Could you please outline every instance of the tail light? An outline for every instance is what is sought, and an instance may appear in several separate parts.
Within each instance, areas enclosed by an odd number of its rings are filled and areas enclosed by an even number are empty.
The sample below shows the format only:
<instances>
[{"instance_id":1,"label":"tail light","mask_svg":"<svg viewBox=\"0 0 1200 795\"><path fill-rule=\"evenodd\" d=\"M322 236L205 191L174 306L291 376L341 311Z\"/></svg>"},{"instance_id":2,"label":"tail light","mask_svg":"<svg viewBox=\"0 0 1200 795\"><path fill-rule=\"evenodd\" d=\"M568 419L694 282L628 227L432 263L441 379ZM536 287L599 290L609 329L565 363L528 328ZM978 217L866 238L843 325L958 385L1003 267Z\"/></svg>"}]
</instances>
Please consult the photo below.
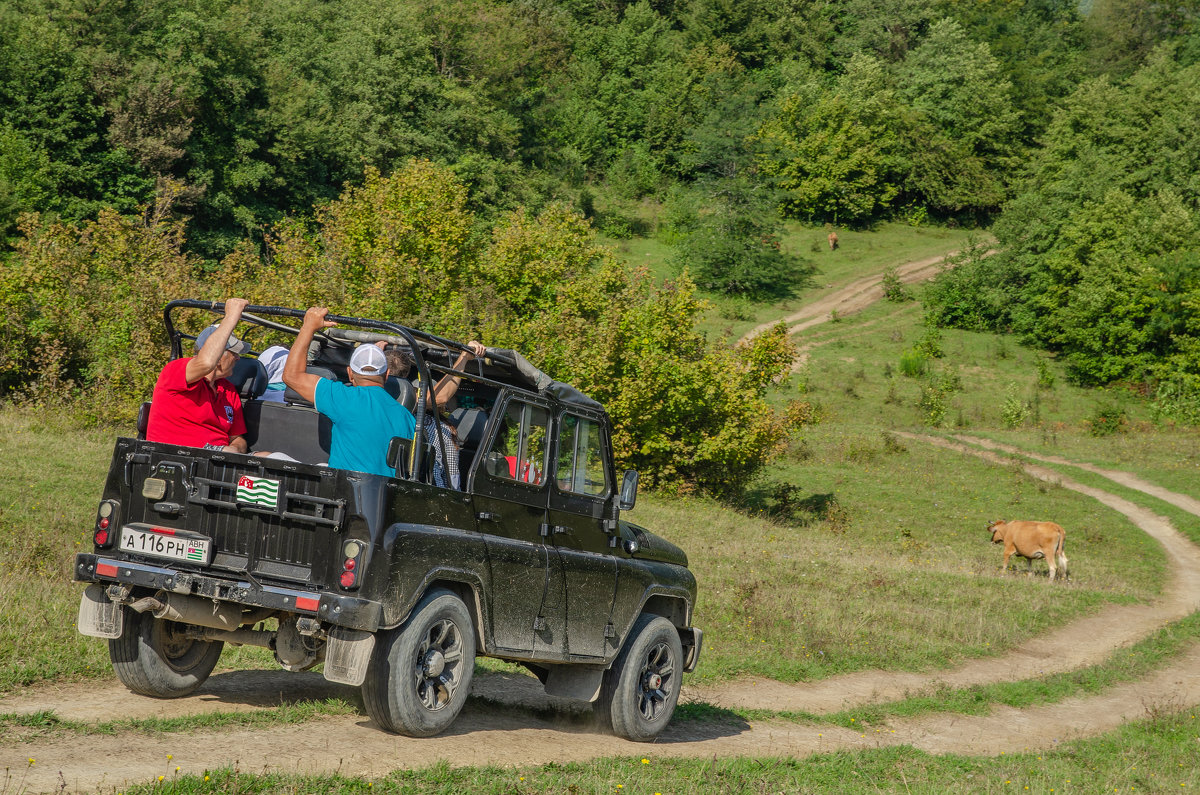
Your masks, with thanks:
<instances>
[{"instance_id":1,"label":"tail light","mask_svg":"<svg viewBox=\"0 0 1200 795\"><path fill-rule=\"evenodd\" d=\"M97 514L93 536L95 546L99 548L106 548L111 547L115 536L119 517L119 502L112 500L105 500L100 503Z\"/></svg>"},{"instance_id":2,"label":"tail light","mask_svg":"<svg viewBox=\"0 0 1200 795\"><path fill-rule=\"evenodd\" d=\"M339 584L344 589L355 589L358 585L358 573L360 561L366 549L366 545L360 541L351 539L346 541L343 547L343 569L339 578Z\"/></svg>"}]
</instances>

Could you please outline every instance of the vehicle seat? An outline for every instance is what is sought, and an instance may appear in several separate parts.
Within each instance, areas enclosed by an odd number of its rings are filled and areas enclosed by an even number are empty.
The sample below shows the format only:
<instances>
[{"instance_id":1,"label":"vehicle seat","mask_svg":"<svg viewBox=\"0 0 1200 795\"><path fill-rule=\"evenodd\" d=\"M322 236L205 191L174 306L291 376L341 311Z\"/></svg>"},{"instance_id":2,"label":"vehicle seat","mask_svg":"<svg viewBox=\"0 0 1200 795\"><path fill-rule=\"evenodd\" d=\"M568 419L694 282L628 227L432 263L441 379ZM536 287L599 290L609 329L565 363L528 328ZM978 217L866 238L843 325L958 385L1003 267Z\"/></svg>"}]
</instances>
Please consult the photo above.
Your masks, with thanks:
<instances>
[{"instance_id":1,"label":"vehicle seat","mask_svg":"<svg viewBox=\"0 0 1200 795\"><path fill-rule=\"evenodd\" d=\"M148 426L148 421L151 405L148 401L140 405L136 421L137 436L135 437L139 440L145 440Z\"/></svg>"},{"instance_id":2,"label":"vehicle seat","mask_svg":"<svg viewBox=\"0 0 1200 795\"><path fill-rule=\"evenodd\" d=\"M291 387L287 387L284 394L284 403L291 405L308 406L314 405L305 399L298 393L294 391ZM306 372L336 381L338 380L336 375L333 370L323 367L310 365L306 368Z\"/></svg>"},{"instance_id":3,"label":"vehicle seat","mask_svg":"<svg viewBox=\"0 0 1200 795\"><path fill-rule=\"evenodd\" d=\"M455 432L461 446L459 456L459 464L460 476L465 487L468 473L470 472L483 440L488 418L487 413L481 409L457 408L450 412L450 424L455 425Z\"/></svg>"},{"instance_id":4,"label":"vehicle seat","mask_svg":"<svg viewBox=\"0 0 1200 795\"><path fill-rule=\"evenodd\" d=\"M415 413L416 403L416 389L410 381L393 376L389 376L385 383L385 388L390 395L404 406L411 412Z\"/></svg>"},{"instance_id":5,"label":"vehicle seat","mask_svg":"<svg viewBox=\"0 0 1200 795\"><path fill-rule=\"evenodd\" d=\"M477 448L482 441L484 432L487 422L487 413L481 409L475 409L457 408L450 413L450 423L456 426L458 438L464 447Z\"/></svg>"},{"instance_id":6,"label":"vehicle seat","mask_svg":"<svg viewBox=\"0 0 1200 795\"><path fill-rule=\"evenodd\" d=\"M268 377L264 365L255 358L239 357L229 378L243 401L257 399L265 392L268 381Z\"/></svg>"}]
</instances>

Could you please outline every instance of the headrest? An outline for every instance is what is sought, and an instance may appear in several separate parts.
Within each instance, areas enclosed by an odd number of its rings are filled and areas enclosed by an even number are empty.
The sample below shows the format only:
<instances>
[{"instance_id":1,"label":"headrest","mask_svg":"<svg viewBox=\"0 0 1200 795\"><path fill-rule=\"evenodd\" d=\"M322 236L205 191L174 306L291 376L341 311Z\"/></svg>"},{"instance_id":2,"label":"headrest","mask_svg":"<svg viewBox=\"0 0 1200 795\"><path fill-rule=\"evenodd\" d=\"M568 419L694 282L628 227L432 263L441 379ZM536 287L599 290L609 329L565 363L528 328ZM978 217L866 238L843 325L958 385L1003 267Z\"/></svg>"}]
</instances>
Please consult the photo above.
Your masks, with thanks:
<instances>
[{"instance_id":1,"label":"headrest","mask_svg":"<svg viewBox=\"0 0 1200 795\"><path fill-rule=\"evenodd\" d=\"M450 422L456 426L458 439L466 446L477 447L482 441L488 418L486 412L481 409L470 409L460 408L450 412Z\"/></svg>"},{"instance_id":2,"label":"headrest","mask_svg":"<svg viewBox=\"0 0 1200 795\"><path fill-rule=\"evenodd\" d=\"M264 393L268 382L265 367L256 359L239 357L228 380L232 382L242 400L251 400L256 399Z\"/></svg>"},{"instance_id":3,"label":"headrest","mask_svg":"<svg viewBox=\"0 0 1200 795\"><path fill-rule=\"evenodd\" d=\"M416 404L416 390L410 381L392 376L387 378L384 386L389 395L403 405L411 412L415 412Z\"/></svg>"},{"instance_id":4,"label":"headrest","mask_svg":"<svg viewBox=\"0 0 1200 795\"><path fill-rule=\"evenodd\" d=\"M307 406L313 405L298 393L294 391L291 387L286 387L284 394L284 402L290 404L295 404ZM310 365L306 368L306 372L336 381L338 380L334 372L328 368Z\"/></svg>"}]
</instances>

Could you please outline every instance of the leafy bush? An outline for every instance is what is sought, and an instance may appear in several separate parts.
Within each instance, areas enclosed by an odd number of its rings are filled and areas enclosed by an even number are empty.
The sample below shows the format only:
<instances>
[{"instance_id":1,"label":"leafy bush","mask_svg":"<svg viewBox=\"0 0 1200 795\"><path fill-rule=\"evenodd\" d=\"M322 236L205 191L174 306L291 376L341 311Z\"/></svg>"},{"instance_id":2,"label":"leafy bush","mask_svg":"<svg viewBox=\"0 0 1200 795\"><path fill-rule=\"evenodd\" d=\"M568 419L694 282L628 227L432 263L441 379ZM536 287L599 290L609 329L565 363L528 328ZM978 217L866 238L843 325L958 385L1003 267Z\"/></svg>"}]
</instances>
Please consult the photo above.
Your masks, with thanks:
<instances>
[{"instance_id":1,"label":"leafy bush","mask_svg":"<svg viewBox=\"0 0 1200 795\"><path fill-rule=\"evenodd\" d=\"M902 352L899 363L899 369L902 374L911 378L917 378L925 374L928 364L928 357L923 353L915 349L910 349Z\"/></svg>"},{"instance_id":2,"label":"leafy bush","mask_svg":"<svg viewBox=\"0 0 1200 795\"><path fill-rule=\"evenodd\" d=\"M1015 386L1009 386L1004 402L1001 407L1001 419L1006 428L1012 429L1021 426L1030 417L1031 411L1029 403L1018 396Z\"/></svg>"},{"instance_id":3,"label":"leafy bush","mask_svg":"<svg viewBox=\"0 0 1200 795\"><path fill-rule=\"evenodd\" d=\"M895 265L888 267L883 273L881 281L884 298L889 301L901 303L913 300L912 293L899 277Z\"/></svg>"},{"instance_id":4,"label":"leafy bush","mask_svg":"<svg viewBox=\"0 0 1200 795\"><path fill-rule=\"evenodd\" d=\"M1127 423L1127 417L1124 408L1113 404L1099 404L1093 412L1088 421L1091 435L1101 437L1109 436L1123 431Z\"/></svg>"},{"instance_id":5,"label":"leafy bush","mask_svg":"<svg viewBox=\"0 0 1200 795\"><path fill-rule=\"evenodd\" d=\"M0 275L0 338L5 341L0 357L0 386L41 402L60 403L81 396L80 412L105 421L133 419L138 404L147 398L164 360L164 336L161 315L164 298L183 295L217 299L212 287L195 278L197 262L182 253L183 223L167 219L173 196L169 185L157 204L143 218L127 218L109 210L79 227L26 215L14 254L5 260Z\"/></svg>"},{"instance_id":6,"label":"leafy bush","mask_svg":"<svg viewBox=\"0 0 1200 795\"><path fill-rule=\"evenodd\" d=\"M714 292L752 297L787 295L811 273L812 265L783 250L779 236L781 225L769 193L742 180L724 180L708 184L708 200L692 219L682 215L673 223L673 234L679 238L672 264L680 271L686 270L700 287Z\"/></svg>"}]
</instances>

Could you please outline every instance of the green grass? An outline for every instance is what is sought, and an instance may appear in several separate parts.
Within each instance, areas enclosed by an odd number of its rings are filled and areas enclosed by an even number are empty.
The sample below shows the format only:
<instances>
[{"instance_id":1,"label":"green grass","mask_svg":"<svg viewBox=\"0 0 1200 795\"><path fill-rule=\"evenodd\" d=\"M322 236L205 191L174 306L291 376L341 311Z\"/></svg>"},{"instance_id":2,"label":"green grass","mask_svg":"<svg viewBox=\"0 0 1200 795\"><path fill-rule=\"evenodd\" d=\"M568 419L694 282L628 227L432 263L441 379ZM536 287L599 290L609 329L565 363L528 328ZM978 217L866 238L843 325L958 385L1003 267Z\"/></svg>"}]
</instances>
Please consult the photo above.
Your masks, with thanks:
<instances>
[{"instance_id":1,"label":"green grass","mask_svg":"<svg viewBox=\"0 0 1200 795\"><path fill-rule=\"evenodd\" d=\"M947 253L985 236L980 231L929 226L912 226L900 223L882 223L868 230L838 229L840 248L832 253L827 245L825 228L792 221L785 223L782 244L785 250L797 255L816 269L809 281L798 289L795 295L779 301L755 302L702 291L700 295L712 305L700 326L713 340L727 334L736 338L758 324L794 312L813 299L866 275L880 273L888 267ZM668 262L675 248L653 237L635 238L625 240L605 239L629 264L646 267L659 281L675 277L675 272Z\"/></svg>"},{"instance_id":2,"label":"green grass","mask_svg":"<svg viewBox=\"0 0 1200 795\"><path fill-rule=\"evenodd\" d=\"M588 795L693 793L700 795L739 793L917 793L935 795L950 792L993 793L1027 793L1193 792L1200 784L1200 767L1196 763L1196 749L1200 739L1200 721L1195 708L1154 715L1094 739L1063 742L1050 751L1004 754L997 757L930 754L905 746L820 753L802 758L717 758L681 759L665 757L651 744L641 757L600 759L585 763L516 766L452 767L445 763L414 770L398 770L380 778L328 775L300 777L287 774L253 774L225 768L205 774L173 777L128 788L129 795L169 793L293 793L297 795L333 793L419 793L431 795L458 795L463 792L514 795L553 793Z\"/></svg>"},{"instance_id":3,"label":"green grass","mask_svg":"<svg viewBox=\"0 0 1200 795\"><path fill-rule=\"evenodd\" d=\"M83 735L133 733L149 734L182 733L204 730L263 727L301 723L329 716L361 714L361 706L339 699L328 699L317 701L300 701L275 707L245 711L219 711L165 718L121 719L94 723L62 719L50 710L24 714L0 714L0 742L12 744L32 742L46 737L73 733Z\"/></svg>"}]
</instances>

